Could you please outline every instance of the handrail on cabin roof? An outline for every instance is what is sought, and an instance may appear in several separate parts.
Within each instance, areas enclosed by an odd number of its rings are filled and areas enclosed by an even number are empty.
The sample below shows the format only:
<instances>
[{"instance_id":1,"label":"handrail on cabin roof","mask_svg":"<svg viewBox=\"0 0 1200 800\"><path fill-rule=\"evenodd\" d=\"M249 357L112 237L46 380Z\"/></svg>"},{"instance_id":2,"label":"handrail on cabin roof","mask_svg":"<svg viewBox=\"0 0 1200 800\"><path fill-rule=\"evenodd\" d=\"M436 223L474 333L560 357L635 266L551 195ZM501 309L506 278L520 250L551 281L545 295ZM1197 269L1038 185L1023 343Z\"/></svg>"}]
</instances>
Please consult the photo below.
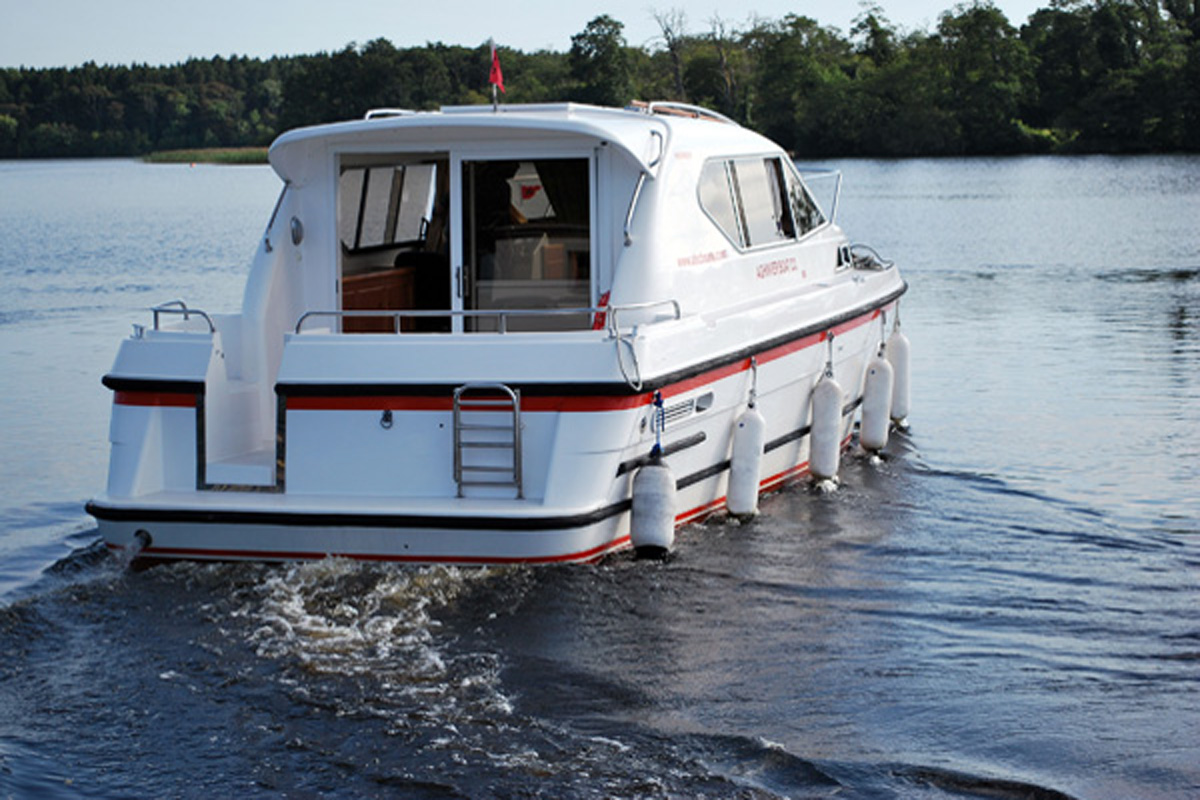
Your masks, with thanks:
<instances>
[{"instance_id":1,"label":"handrail on cabin roof","mask_svg":"<svg viewBox=\"0 0 1200 800\"><path fill-rule=\"evenodd\" d=\"M735 121L720 113L700 106L672 101L640 101L636 100L631 102L630 108L644 113L686 117L716 121L737 125Z\"/></svg>"},{"instance_id":2,"label":"handrail on cabin roof","mask_svg":"<svg viewBox=\"0 0 1200 800\"><path fill-rule=\"evenodd\" d=\"M369 109L363 117L367 120L388 118L400 116L412 116L417 114L418 112L414 110L388 107L386 108Z\"/></svg>"},{"instance_id":3,"label":"handrail on cabin roof","mask_svg":"<svg viewBox=\"0 0 1200 800\"><path fill-rule=\"evenodd\" d=\"M720 113L704 107L675 101L647 101L633 100L626 109L641 113L702 119L737 125L735 121ZM364 116L365 120L382 119L405 116L415 116L421 112L409 109L385 107L368 110ZM562 104L544 103L503 107L507 111L526 111L573 110L573 104L569 103ZM467 106L449 106L439 109L444 113L476 111L483 107Z\"/></svg>"}]
</instances>

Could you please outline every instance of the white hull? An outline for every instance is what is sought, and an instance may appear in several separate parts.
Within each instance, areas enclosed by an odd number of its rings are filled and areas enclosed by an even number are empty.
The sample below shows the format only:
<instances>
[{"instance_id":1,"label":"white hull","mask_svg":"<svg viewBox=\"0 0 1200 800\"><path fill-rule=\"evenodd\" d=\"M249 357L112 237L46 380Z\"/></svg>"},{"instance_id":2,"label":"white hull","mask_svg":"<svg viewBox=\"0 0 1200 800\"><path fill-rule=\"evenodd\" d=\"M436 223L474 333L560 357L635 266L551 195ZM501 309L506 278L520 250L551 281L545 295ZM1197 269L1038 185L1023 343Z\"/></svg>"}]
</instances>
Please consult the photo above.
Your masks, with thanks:
<instances>
[{"instance_id":1,"label":"white hull","mask_svg":"<svg viewBox=\"0 0 1200 800\"><path fill-rule=\"evenodd\" d=\"M566 425L557 417L571 415L583 430L625 431L635 444L582 456L604 468L602 473L582 487L592 494L569 506L549 506L540 499L454 498L448 480L441 488L444 497L399 497L380 494L329 495L318 492L213 490L201 492L163 491L127 503L100 496L88 508L99 520L103 537L114 549L138 548L141 557L205 559L295 560L334 556L368 560L456 563L550 563L594 560L629 546L630 485L638 460L645 456L655 436L639 430L652 411L649 392L639 398L570 398L582 407L636 403L633 408L613 411L524 411L526 428ZM678 423L668 422L663 438L667 460L678 480L678 526L724 510L730 443L734 422L750 380L750 370L731 363L662 389L667 408L713 393L712 406ZM773 350L799 349L758 366L759 404L769 424L760 485L764 492L807 474L809 395L824 366L828 346L822 336L810 336ZM288 412L286 431L298 426L290 420L295 413L326 417L312 421L313 430L378 429L379 407L404 405L395 394L377 402L370 395L325 400L331 408L314 410L320 402L307 397L302 410ZM880 335L881 318L871 313L854 320L838 339L854 347L835 367L855 393L845 404L843 439L848 443L864 365ZM419 410L407 414L432 417L426 428L449 425L450 411ZM367 474L355 476L343 462L346 483L360 485L369 481ZM142 550L136 538L137 531L149 532L151 545ZM318 466L314 477L298 480L330 482ZM395 412L395 427L405 425L404 412ZM772 350L760 351L755 360L771 358ZM424 464L449 474L448 465ZM557 397L542 406L561 404L567 398Z\"/></svg>"},{"instance_id":2,"label":"white hull","mask_svg":"<svg viewBox=\"0 0 1200 800\"><path fill-rule=\"evenodd\" d=\"M340 257L316 221L335 217L322 193L283 200L252 273L243 314L211 318L173 310L177 321L126 340L105 383L115 391L108 490L88 504L109 547L149 558L292 560L334 556L368 560L486 564L592 561L629 546L632 479L657 443L674 478L677 526L724 509L735 423L751 400L766 422L758 485L766 491L807 473L812 390L830 364L843 393L840 438L846 445L861 398L866 364L887 337L904 284L894 269L859 269L845 258L845 237L828 222L791 242L736 251L697 206L697 234L666 235L679 207L661 166L626 164L598 148L592 158L590 243L569 266L579 278L568 293L588 292L589 308L569 324L521 331L477 328L482 315L518 314L468 306L490 286L478 271L476 288L440 301L447 327L443 332L416 333L398 315L381 329L351 328L352 313L350 277L343 280L345 300L320 298L328 281L348 272L353 254L342 237ZM637 220L658 216L662 235L631 246ZM306 234L282 243L283 216L304 214ZM624 233L607 239L606 228L623 202L630 207ZM521 291L564 291L540 272ZM544 270L560 269L561 257L543 234ZM364 122L342 143L347 147L376 132ZM670 263L666 277L646 271L647 263ZM690 154L675 169L696 180ZM382 307L405 314L419 300ZM469 239L452 217L452 236ZM279 162L287 165L291 150L280 146ZM469 255L455 244L451 261ZM686 126L669 134L685 143ZM662 183L641 191L648 175Z\"/></svg>"}]
</instances>

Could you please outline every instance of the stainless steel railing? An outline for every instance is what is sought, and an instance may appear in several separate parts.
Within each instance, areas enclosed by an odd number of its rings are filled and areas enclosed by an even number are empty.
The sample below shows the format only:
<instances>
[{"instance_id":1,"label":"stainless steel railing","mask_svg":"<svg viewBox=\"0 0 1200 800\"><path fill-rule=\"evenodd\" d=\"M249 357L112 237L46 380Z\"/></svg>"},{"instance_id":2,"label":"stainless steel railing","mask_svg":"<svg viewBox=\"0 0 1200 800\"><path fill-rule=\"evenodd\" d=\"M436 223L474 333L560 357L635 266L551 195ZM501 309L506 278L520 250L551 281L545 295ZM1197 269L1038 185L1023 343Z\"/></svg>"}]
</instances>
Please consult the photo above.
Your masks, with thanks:
<instances>
[{"instance_id":1,"label":"stainless steel railing","mask_svg":"<svg viewBox=\"0 0 1200 800\"><path fill-rule=\"evenodd\" d=\"M199 309L190 308L181 300L174 300L151 308L153 315L153 329L157 331L160 327L160 314L182 316L186 322L194 315L201 318L207 323L210 333L215 332L215 325L207 313Z\"/></svg>"},{"instance_id":2,"label":"stainless steel railing","mask_svg":"<svg viewBox=\"0 0 1200 800\"><path fill-rule=\"evenodd\" d=\"M797 169L818 207L826 217L826 222L836 224L840 202L843 175L840 170L808 167L797 164Z\"/></svg>"},{"instance_id":3,"label":"stainless steel railing","mask_svg":"<svg viewBox=\"0 0 1200 800\"><path fill-rule=\"evenodd\" d=\"M671 299L662 301L652 301L643 303L615 306L604 309L607 313L607 328L611 336L617 337L620 331L619 314L637 311L646 311L658 308L670 307L673 312L673 319L678 320L682 318L681 307L677 300Z\"/></svg>"},{"instance_id":4,"label":"stainless steel railing","mask_svg":"<svg viewBox=\"0 0 1200 800\"><path fill-rule=\"evenodd\" d=\"M409 319L439 319L452 318L475 319L493 319L496 323L496 330L487 332L505 334L509 332L509 319L514 318L580 316L588 316L592 321L604 316L609 334L615 338L619 329L617 318L619 313L670 306L676 320L682 316L678 301L670 300L617 307L599 307L536 309L469 310L375 310L307 311L299 318L295 327L295 333L301 334L307 321L319 318L339 319L354 318L390 318L393 323L393 332L397 334L403 333L402 322Z\"/></svg>"},{"instance_id":5,"label":"stainless steel railing","mask_svg":"<svg viewBox=\"0 0 1200 800\"><path fill-rule=\"evenodd\" d=\"M300 334L306 321L316 318L391 318L393 322L393 333L403 333L401 324L404 319L442 319L449 318L496 319L497 330L492 332L503 334L508 332L508 319L512 317L543 317L577 315L592 315L602 312L606 309L596 308L565 308L563 309L534 309L522 310L516 309L494 310L369 310L307 311L298 319L295 329L296 334Z\"/></svg>"}]
</instances>

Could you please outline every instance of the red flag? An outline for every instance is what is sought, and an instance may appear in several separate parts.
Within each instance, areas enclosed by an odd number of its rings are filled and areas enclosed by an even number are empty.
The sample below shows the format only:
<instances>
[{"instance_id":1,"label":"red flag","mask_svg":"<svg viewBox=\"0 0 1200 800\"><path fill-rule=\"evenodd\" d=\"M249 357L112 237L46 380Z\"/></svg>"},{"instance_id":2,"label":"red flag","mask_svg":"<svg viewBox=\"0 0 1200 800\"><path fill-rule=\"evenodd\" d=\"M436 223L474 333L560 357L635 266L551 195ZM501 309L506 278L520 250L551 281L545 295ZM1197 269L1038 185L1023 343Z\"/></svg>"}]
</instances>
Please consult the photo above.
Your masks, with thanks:
<instances>
[{"instance_id":1,"label":"red flag","mask_svg":"<svg viewBox=\"0 0 1200 800\"><path fill-rule=\"evenodd\" d=\"M497 87L501 93L506 93L504 85L502 72L496 48L493 43L491 50L492 56L492 60L489 78L489 83Z\"/></svg>"}]
</instances>

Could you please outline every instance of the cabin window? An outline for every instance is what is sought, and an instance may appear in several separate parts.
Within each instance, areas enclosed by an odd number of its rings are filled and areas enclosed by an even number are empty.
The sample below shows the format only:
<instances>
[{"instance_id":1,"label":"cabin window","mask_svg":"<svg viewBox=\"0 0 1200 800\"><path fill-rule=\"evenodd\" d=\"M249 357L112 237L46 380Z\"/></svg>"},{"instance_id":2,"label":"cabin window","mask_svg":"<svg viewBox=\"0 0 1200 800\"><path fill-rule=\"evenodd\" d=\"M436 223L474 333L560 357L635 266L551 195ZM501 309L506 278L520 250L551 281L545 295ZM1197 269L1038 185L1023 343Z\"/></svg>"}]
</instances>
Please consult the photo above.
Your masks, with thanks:
<instances>
[{"instance_id":1,"label":"cabin window","mask_svg":"<svg viewBox=\"0 0 1200 800\"><path fill-rule=\"evenodd\" d=\"M469 310L586 309L591 305L591 196L589 160L585 158L464 161L462 178L464 217L463 240L465 268L464 307ZM505 320L508 330L555 330L589 327L590 315L584 314L511 315ZM467 317L467 329L482 331L497 330L498 318L490 315Z\"/></svg>"},{"instance_id":2,"label":"cabin window","mask_svg":"<svg viewBox=\"0 0 1200 800\"><path fill-rule=\"evenodd\" d=\"M778 156L712 160L703 169L700 182L699 195L702 207L717 226L741 249L751 248L792 241L805 235L824 221L820 211L793 169Z\"/></svg>"},{"instance_id":3,"label":"cabin window","mask_svg":"<svg viewBox=\"0 0 1200 800\"><path fill-rule=\"evenodd\" d=\"M728 237L740 246L745 246L746 242L739 216L732 178L729 173L730 161L710 161L705 166L702 172L700 184L700 201L703 208Z\"/></svg>"},{"instance_id":4,"label":"cabin window","mask_svg":"<svg viewBox=\"0 0 1200 800\"><path fill-rule=\"evenodd\" d=\"M340 293L342 310L352 312L449 309L450 283L448 240L449 171L447 155L413 155L399 156L344 156L338 181L337 224L340 247ZM385 313L374 315L355 313L342 318L343 332L393 332L396 328L396 317ZM401 322L401 330L448 330L448 318L407 317Z\"/></svg>"},{"instance_id":5,"label":"cabin window","mask_svg":"<svg viewBox=\"0 0 1200 800\"><path fill-rule=\"evenodd\" d=\"M339 183L339 234L343 248L353 252L366 248L395 245L421 238L431 210L436 168L431 162L380 166L351 167L343 170Z\"/></svg>"},{"instance_id":6,"label":"cabin window","mask_svg":"<svg viewBox=\"0 0 1200 800\"><path fill-rule=\"evenodd\" d=\"M788 169L786 173L788 193L798 236L803 237L816 228L824 224L826 220L823 213L795 169Z\"/></svg>"},{"instance_id":7,"label":"cabin window","mask_svg":"<svg viewBox=\"0 0 1200 800\"><path fill-rule=\"evenodd\" d=\"M763 159L739 159L732 164L737 179L736 183L739 193L749 246L753 247L795 239L783 183L782 166L778 158Z\"/></svg>"}]
</instances>

